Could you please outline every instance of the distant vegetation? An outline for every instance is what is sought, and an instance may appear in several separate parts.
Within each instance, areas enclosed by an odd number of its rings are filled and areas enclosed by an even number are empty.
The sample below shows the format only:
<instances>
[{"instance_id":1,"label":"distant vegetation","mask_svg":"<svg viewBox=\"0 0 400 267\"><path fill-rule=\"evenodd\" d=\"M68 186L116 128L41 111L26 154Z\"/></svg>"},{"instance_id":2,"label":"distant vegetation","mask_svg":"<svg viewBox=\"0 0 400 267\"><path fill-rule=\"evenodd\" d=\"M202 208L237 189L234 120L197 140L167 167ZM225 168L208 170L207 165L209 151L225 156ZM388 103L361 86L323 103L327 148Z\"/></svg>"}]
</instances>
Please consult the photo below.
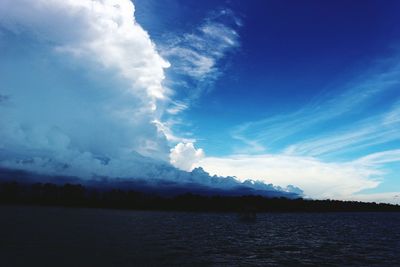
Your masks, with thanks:
<instances>
[{"instance_id":1,"label":"distant vegetation","mask_svg":"<svg viewBox=\"0 0 400 267\"><path fill-rule=\"evenodd\" d=\"M314 200L278 198L270 198L259 196L253 196L249 195L245 196L211 196L197 195L189 193L167 197L155 194L143 193L137 191L116 189L102 190L86 187L79 184L70 184L58 185L50 183L22 184L15 182L4 182L0 184L0 204L42 205L51 206L85 207L142 210L193 211L214 212L238 212L249 209L256 212L324 212L379 211L400 211L400 205L370 203L351 201L325 200Z\"/></svg>"}]
</instances>

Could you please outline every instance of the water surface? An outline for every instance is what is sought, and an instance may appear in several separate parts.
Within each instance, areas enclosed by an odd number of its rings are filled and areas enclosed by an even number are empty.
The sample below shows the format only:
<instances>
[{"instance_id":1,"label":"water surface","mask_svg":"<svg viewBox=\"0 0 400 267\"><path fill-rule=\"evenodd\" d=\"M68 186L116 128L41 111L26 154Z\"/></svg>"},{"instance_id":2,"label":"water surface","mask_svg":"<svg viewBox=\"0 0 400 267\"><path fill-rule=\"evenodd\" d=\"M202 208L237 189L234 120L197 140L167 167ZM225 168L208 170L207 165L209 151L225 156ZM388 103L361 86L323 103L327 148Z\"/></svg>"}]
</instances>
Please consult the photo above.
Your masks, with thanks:
<instances>
[{"instance_id":1,"label":"water surface","mask_svg":"<svg viewBox=\"0 0 400 267\"><path fill-rule=\"evenodd\" d=\"M400 266L400 213L286 213L258 214L256 223L244 223L239 221L236 214L231 214L128 211L88 209L30 207L7 207L0 207L0 266L7 266L241 266Z\"/></svg>"}]
</instances>

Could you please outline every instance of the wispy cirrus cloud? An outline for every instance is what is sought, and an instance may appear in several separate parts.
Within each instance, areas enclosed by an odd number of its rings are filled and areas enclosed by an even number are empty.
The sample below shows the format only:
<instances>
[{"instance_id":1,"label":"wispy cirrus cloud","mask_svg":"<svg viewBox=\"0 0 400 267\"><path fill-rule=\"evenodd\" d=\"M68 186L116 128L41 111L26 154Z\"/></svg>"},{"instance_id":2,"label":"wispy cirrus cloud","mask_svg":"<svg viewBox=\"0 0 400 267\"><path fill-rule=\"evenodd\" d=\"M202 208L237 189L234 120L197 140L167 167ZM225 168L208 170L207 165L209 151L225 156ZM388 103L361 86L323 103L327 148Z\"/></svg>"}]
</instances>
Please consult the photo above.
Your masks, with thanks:
<instances>
[{"instance_id":1,"label":"wispy cirrus cloud","mask_svg":"<svg viewBox=\"0 0 400 267\"><path fill-rule=\"evenodd\" d=\"M199 96L204 89L209 87L220 75L223 71L220 61L226 57L231 51L240 46L238 28L242 25L240 20L230 9L220 9L209 14L192 32L182 33L175 35L168 35L161 46L160 51L163 56L173 63L170 71L181 76L179 84L175 84L183 90L190 89L189 93L183 96L185 98L193 99Z\"/></svg>"},{"instance_id":2,"label":"wispy cirrus cloud","mask_svg":"<svg viewBox=\"0 0 400 267\"><path fill-rule=\"evenodd\" d=\"M178 101L172 101L169 106L169 108L165 111L170 114L175 115L187 109L188 107L188 105L182 102Z\"/></svg>"},{"instance_id":3,"label":"wispy cirrus cloud","mask_svg":"<svg viewBox=\"0 0 400 267\"><path fill-rule=\"evenodd\" d=\"M383 143L397 138L395 132L398 127L397 114L398 114L400 95L389 100L394 103L386 110L377 110L371 118L360 117L359 112L374 108L374 101L382 97L387 93L396 92L400 86L400 65L391 61L382 66L377 67L344 86L329 93L322 94L311 101L301 109L285 115L272 115L265 119L249 122L236 126L231 132L232 137L244 143L245 147L241 151L263 152L269 150L277 144L283 144L279 148L275 147L275 151L284 151L288 153L298 153L304 155L317 155L335 151L353 145L370 142ZM341 120L340 126L331 128L332 124L336 125ZM286 146L287 142L291 144Z\"/></svg>"},{"instance_id":4,"label":"wispy cirrus cloud","mask_svg":"<svg viewBox=\"0 0 400 267\"><path fill-rule=\"evenodd\" d=\"M367 166L372 166L387 163L400 161L400 149L393 149L395 150L390 150L369 154L356 160L357 163Z\"/></svg>"},{"instance_id":5,"label":"wispy cirrus cloud","mask_svg":"<svg viewBox=\"0 0 400 267\"><path fill-rule=\"evenodd\" d=\"M332 131L328 134L324 134L312 139L301 141L287 147L284 152L288 154L316 156L321 156L333 154L338 155L389 142L393 141L400 140L400 136L399 132L400 126L400 106L398 102L392 108L382 114L355 122L347 126L340 130Z\"/></svg>"}]
</instances>

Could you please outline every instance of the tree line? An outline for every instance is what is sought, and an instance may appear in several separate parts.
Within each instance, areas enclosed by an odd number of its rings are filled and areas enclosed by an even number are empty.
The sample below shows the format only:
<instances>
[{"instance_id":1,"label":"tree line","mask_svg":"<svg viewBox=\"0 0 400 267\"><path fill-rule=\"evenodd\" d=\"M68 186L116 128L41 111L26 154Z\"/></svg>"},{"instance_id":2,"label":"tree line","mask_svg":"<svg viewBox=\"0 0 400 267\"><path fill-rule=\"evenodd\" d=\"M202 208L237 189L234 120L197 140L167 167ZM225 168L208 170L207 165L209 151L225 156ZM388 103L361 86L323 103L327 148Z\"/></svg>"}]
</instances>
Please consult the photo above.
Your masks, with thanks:
<instances>
[{"instance_id":1,"label":"tree line","mask_svg":"<svg viewBox=\"0 0 400 267\"><path fill-rule=\"evenodd\" d=\"M23 184L16 182L4 182L0 184L0 204L36 205L51 206L84 207L100 208L146 210L184 211L199 212L239 212L249 210L254 212L367 212L400 211L400 205L352 201L328 200L312 200L300 198L296 199L281 198L271 198L255 195L233 196L220 196L216 195L210 196L188 193L172 196L165 196L158 194L147 193L131 190L114 189L102 190L86 187L80 184L75 184L67 183L63 185L48 183Z\"/></svg>"}]
</instances>

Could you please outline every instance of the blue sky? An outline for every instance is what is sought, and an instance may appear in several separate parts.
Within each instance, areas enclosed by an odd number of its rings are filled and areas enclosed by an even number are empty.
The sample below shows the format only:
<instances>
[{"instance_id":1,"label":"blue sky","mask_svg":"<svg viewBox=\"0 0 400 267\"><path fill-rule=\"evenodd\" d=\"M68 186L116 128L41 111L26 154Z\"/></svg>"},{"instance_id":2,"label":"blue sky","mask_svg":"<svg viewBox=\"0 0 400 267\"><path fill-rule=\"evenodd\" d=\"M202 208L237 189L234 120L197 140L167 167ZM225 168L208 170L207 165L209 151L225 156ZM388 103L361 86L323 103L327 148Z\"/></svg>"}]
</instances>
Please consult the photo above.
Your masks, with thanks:
<instances>
[{"instance_id":1,"label":"blue sky","mask_svg":"<svg viewBox=\"0 0 400 267\"><path fill-rule=\"evenodd\" d=\"M317 1L253 1L249 3L242 1L203 1L199 3L188 1L170 1L166 3L138 0L136 5L138 21L147 29L156 42L163 42L167 35L190 32L201 25L210 13L229 8L242 22L242 26L237 29L240 46L217 63L223 73L203 96L198 99L184 115L195 124L202 126L194 128L199 144L213 155L226 155L233 152L232 144L221 140L227 138L228 127L234 128L240 124L293 113L312 105L322 105L370 79L396 65L398 55L400 34L398 12L400 5L397 1L388 1L383 5L378 1L353 2L343 1L332 1L324 3ZM355 112L346 112L345 118L339 118L328 126L337 128L384 111L396 102L397 91L395 85L393 89L379 93L379 98L367 99L358 105L353 106ZM302 134L284 144L276 143L276 150L303 138ZM323 131L323 127L319 127L309 135L317 135ZM162 6L173 6L171 12L163 12ZM375 106L371 111L369 105Z\"/></svg>"},{"instance_id":2,"label":"blue sky","mask_svg":"<svg viewBox=\"0 0 400 267\"><path fill-rule=\"evenodd\" d=\"M225 18L225 25L237 33L237 44L216 62L219 74L212 84L198 84L202 93L194 99L189 100L191 106L181 114L183 125L176 125L176 130L184 134L190 133L196 140L196 146L203 148L208 157L228 157L234 154L260 155L266 153L278 155L287 154L305 157L314 157L324 162L349 162L374 153L400 149L400 125L398 120L400 99L400 74L399 55L400 33L399 20L400 3L396 1L351 1L208 1L169 1L165 2L136 0L137 19L150 34L156 42L163 43L172 35L195 34L195 30L221 10L228 10L230 18ZM394 191L400 189L399 163L395 160L379 167L385 170L380 185L365 191L371 193ZM382 122L391 114L393 121L389 123ZM240 20L240 25L232 24L232 20ZM164 12L164 6L172 7L168 12ZM187 96L177 94L185 101Z\"/></svg>"},{"instance_id":3,"label":"blue sky","mask_svg":"<svg viewBox=\"0 0 400 267\"><path fill-rule=\"evenodd\" d=\"M400 1L230 1L136 0L78 1L40 0L36 2L4 0L0 5L0 48L5 52L0 55L0 94L1 123L0 166L23 168L35 171L58 172L66 161L72 174L125 176L141 174L139 158L129 156L132 151L161 162L169 162L177 168L188 171L199 165L212 174L236 177L241 180L249 178L284 187L289 184L299 186L309 197L349 199L400 203L400 61ZM105 167L101 162L105 157L112 162Z\"/></svg>"}]
</instances>

